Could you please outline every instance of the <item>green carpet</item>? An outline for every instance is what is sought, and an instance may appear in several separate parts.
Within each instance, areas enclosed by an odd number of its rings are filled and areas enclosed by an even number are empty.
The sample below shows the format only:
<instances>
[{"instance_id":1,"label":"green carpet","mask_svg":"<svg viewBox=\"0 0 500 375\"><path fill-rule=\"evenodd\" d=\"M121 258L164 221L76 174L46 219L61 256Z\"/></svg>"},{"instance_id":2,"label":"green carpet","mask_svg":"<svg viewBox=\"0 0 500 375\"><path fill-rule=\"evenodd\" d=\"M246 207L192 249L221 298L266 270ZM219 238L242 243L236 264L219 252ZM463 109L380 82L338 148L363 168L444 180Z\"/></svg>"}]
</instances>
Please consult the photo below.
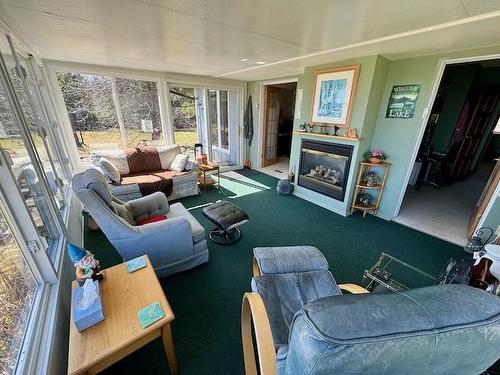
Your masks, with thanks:
<instances>
[{"instance_id":1,"label":"green carpet","mask_svg":"<svg viewBox=\"0 0 500 375\"><path fill-rule=\"evenodd\" d=\"M245 210L250 215L250 221L243 226L241 241L229 246L219 246L209 241L210 261L203 266L160 280L176 317L172 325L179 369L182 374L243 374L243 366L240 333L240 307L242 294L250 288L252 251L255 246L313 245L319 248L329 261L331 271L338 282L361 283L363 271L374 263L383 251L393 255L433 275L437 275L448 259L462 255L463 251L456 246L392 222L388 222L370 215L364 219L358 214L345 218L297 197L277 195L275 189L277 179L252 171L240 179L234 174L222 180L223 195L213 187L207 192L181 201L207 230L213 227L202 215L202 207L217 200L226 198ZM168 373L168 366L161 342L157 340L108 369L105 373L136 374L151 374ZM120 263L121 259L102 233L86 231L85 236L85 245L100 261L104 268Z\"/></svg>"}]
</instances>

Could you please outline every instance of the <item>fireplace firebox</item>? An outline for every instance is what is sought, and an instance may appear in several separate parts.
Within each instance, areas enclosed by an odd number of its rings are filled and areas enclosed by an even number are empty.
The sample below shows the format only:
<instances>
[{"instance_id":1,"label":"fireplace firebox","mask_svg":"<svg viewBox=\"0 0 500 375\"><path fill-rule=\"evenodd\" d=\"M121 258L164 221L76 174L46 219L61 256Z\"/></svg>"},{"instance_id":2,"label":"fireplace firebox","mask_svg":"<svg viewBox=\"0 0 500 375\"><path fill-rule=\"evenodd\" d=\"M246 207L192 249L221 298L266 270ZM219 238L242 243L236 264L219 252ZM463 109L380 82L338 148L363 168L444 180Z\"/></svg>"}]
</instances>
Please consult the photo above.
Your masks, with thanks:
<instances>
[{"instance_id":1,"label":"fireplace firebox","mask_svg":"<svg viewBox=\"0 0 500 375\"><path fill-rule=\"evenodd\" d=\"M341 201L344 201L347 182L351 161L353 146L344 145L332 143L327 143L307 140L303 140L301 146L301 153L298 180L298 185Z\"/></svg>"}]
</instances>

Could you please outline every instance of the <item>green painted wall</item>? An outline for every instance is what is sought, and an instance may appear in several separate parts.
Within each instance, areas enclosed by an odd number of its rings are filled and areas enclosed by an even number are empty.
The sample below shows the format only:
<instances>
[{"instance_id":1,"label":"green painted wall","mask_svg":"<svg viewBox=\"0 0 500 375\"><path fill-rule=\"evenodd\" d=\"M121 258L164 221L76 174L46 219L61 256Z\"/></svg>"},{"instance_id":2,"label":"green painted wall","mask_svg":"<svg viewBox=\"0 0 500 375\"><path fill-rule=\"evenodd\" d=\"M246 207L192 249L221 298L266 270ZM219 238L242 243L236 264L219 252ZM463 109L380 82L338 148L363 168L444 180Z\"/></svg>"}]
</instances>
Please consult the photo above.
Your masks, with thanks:
<instances>
[{"instance_id":1,"label":"green painted wall","mask_svg":"<svg viewBox=\"0 0 500 375\"><path fill-rule=\"evenodd\" d=\"M310 118L315 71L326 68L358 64L360 65L360 72L350 126L356 129L360 141L353 141L333 140L308 134L295 134L292 141L291 166L298 175L300 152L300 146L302 139L307 138L344 144L353 145L353 159L347 185L346 198L341 202L296 185L295 194L343 215L348 212L353 193L354 180L357 173L359 161L363 158L363 154L368 148L374 133L381 98L385 85L385 80L389 67L389 61L377 55L367 57L310 67L306 68L303 75L299 77L298 88L303 88L303 100L300 119L295 119L294 126L296 131L300 123L310 122Z\"/></svg>"},{"instance_id":2,"label":"green painted wall","mask_svg":"<svg viewBox=\"0 0 500 375\"><path fill-rule=\"evenodd\" d=\"M362 158L362 154L369 148L380 148L386 151L392 164L378 215L386 219L392 219L401 193L406 187L404 183L407 172L413 165L412 155L423 121L424 110L429 102L430 91L436 75L440 59L448 59L500 53L499 46L450 53L390 61L379 56L371 56L316 66L307 67L303 74L290 78L298 78L298 87L303 89L303 102L301 118L294 121L294 129L297 130L299 123L310 121L310 116L314 71L325 68L355 64L361 64L360 76L350 125L358 130L358 136L364 138L359 142L344 142L354 145L355 164L351 171L349 181L348 199L341 203L322 195L297 187L296 194L341 214L346 214L352 196L353 176L357 169L357 162ZM396 85L421 83L422 87L417 103L414 117L410 119L385 119L385 112L392 87ZM256 133L260 131L259 126L260 107L259 98L260 82L248 82L247 87L248 94L253 96L254 106L254 124ZM301 135L294 135L292 145L291 165L297 174ZM261 151L257 149L257 136L251 148L252 160L254 164L259 160ZM486 220L500 223L497 210L493 210ZM500 204L500 197L495 204Z\"/></svg>"},{"instance_id":3,"label":"green painted wall","mask_svg":"<svg viewBox=\"0 0 500 375\"><path fill-rule=\"evenodd\" d=\"M446 54L436 55L391 61L384 92L379 111L378 119L371 147L380 148L386 151L392 164L383 198L379 212L379 216L388 219L393 218L401 192L406 189L404 182L408 169L413 166L412 153L416 146L419 132L423 123L424 108L429 104L430 91L436 75L440 59L449 59L500 53L500 46L491 47L457 52ZM385 111L389 97L390 91L393 85L419 83L423 86L417 103L414 119L385 119ZM500 217L495 219L500 222Z\"/></svg>"}]
</instances>

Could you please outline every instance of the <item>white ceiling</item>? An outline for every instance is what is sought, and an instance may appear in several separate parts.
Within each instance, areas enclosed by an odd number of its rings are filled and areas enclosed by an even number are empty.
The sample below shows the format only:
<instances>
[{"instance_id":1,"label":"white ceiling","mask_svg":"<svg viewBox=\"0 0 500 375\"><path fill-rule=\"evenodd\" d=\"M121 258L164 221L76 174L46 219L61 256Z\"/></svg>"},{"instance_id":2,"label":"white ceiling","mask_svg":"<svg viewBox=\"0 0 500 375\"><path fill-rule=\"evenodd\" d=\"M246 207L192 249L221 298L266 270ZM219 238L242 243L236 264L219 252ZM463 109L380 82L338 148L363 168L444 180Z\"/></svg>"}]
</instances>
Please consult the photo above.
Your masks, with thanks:
<instances>
[{"instance_id":1,"label":"white ceiling","mask_svg":"<svg viewBox=\"0 0 500 375\"><path fill-rule=\"evenodd\" d=\"M380 54L392 59L450 50L500 44L500 0L250 0L6 0L0 0L0 16L37 55L47 59L152 70L196 74L245 80L265 79L302 73L303 67L352 57ZM266 65L256 65L256 61L264 61Z\"/></svg>"}]
</instances>

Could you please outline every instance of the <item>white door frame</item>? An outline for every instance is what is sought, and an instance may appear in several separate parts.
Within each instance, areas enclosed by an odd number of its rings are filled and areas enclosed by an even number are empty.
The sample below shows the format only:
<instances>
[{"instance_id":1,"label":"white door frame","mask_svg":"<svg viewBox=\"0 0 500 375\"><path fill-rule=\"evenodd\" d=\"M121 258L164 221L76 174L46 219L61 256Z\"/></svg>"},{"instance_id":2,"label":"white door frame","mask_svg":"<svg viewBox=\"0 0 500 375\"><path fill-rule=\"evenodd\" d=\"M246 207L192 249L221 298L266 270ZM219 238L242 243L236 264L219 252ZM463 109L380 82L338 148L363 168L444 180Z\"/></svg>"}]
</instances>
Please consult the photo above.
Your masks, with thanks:
<instances>
[{"instance_id":1,"label":"white door frame","mask_svg":"<svg viewBox=\"0 0 500 375\"><path fill-rule=\"evenodd\" d=\"M422 140L430 115L431 110L435 100L443 75L445 69L447 65L470 62L474 62L497 59L500 59L500 54L489 54L491 55L476 56L451 59L444 58L439 60L438 65L428 101L422 115L422 120L415 145L412 154L412 156L407 167L407 171L398 201L393 215L393 219L398 216L403 202L413 168Z\"/></svg>"},{"instance_id":2,"label":"white door frame","mask_svg":"<svg viewBox=\"0 0 500 375\"><path fill-rule=\"evenodd\" d=\"M266 86L281 84L290 83L298 83L298 78L294 77L295 78L289 78L272 80L264 81L259 82L259 101L256 103L257 107L258 112L259 110L258 117L257 135L258 155L257 162L254 168L262 168L263 156L264 131L264 125L265 91ZM297 102L294 103L297 105Z\"/></svg>"}]
</instances>

